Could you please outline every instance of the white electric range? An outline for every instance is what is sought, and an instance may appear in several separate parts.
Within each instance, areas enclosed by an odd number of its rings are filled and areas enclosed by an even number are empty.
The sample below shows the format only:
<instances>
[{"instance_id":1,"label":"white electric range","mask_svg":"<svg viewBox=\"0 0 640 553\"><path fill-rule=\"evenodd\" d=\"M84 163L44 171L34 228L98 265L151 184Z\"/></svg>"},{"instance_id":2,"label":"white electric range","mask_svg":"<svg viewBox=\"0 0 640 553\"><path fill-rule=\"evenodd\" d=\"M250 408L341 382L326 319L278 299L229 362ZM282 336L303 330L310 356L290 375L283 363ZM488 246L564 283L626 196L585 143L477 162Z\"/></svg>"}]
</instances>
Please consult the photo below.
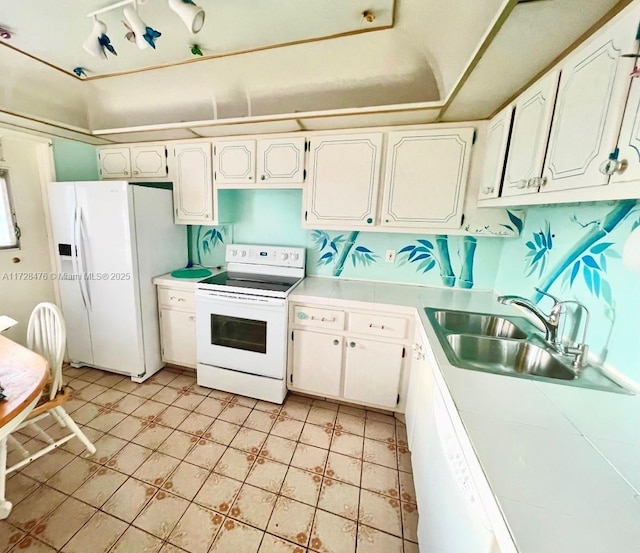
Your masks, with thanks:
<instances>
[{"instance_id":1,"label":"white electric range","mask_svg":"<svg viewBox=\"0 0 640 553\"><path fill-rule=\"evenodd\" d=\"M287 315L286 297L305 276L305 248L232 244L226 247L227 270L197 283L196 291L197 379L199 385L281 404L287 392L286 385Z\"/></svg>"}]
</instances>

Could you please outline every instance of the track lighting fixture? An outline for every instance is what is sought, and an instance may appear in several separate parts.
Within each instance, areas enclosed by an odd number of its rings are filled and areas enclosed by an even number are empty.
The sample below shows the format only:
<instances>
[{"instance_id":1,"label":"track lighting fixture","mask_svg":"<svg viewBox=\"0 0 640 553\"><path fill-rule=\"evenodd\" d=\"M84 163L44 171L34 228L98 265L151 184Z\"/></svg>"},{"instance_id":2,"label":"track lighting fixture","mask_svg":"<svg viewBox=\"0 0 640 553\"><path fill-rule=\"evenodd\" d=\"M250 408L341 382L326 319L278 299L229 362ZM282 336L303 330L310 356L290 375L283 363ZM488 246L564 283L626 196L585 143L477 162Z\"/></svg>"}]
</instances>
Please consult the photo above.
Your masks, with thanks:
<instances>
[{"instance_id":1,"label":"track lighting fixture","mask_svg":"<svg viewBox=\"0 0 640 553\"><path fill-rule=\"evenodd\" d=\"M203 28L205 17L205 13L204 9L198 6L191 0L168 0L168 4L171 10L177 14L180 17L187 28L192 34L198 33Z\"/></svg>"}]
</instances>

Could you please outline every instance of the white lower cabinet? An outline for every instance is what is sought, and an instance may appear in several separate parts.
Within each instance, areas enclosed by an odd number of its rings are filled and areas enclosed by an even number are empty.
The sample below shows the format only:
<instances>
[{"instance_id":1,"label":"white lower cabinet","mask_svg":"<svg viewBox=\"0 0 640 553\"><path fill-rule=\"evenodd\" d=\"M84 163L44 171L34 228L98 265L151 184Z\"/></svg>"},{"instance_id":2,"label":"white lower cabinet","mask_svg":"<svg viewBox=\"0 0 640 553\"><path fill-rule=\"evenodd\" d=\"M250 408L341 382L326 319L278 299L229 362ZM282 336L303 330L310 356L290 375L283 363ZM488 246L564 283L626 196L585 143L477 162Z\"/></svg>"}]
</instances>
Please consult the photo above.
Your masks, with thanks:
<instances>
[{"instance_id":1,"label":"white lower cabinet","mask_svg":"<svg viewBox=\"0 0 640 553\"><path fill-rule=\"evenodd\" d=\"M288 384L290 389L302 392L400 412L404 410L407 383L405 365L406 353L410 345L406 337L412 334L411 326L412 318L395 313L391 314L358 310L341 310L328 305L319 306L303 304L291 304L289 317L290 333Z\"/></svg>"},{"instance_id":2,"label":"white lower cabinet","mask_svg":"<svg viewBox=\"0 0 640 553\"><path fill-rule=\"evenodd\" d=\"M158 287L158 296L162 362L196 369L197 364L196 339L195 292L163 287Z\"/></svg>"}]
</instances>

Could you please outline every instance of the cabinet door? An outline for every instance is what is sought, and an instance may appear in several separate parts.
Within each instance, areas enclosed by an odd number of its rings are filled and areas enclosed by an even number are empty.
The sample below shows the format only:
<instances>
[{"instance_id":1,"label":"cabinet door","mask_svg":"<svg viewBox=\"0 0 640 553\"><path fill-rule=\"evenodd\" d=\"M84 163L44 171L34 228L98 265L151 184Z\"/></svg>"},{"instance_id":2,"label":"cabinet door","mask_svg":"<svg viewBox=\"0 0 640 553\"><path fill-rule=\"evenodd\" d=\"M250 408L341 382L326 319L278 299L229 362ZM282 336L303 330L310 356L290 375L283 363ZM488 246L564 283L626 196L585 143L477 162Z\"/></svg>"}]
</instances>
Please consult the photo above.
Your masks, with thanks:
<instances>
[{"instance_id":1,"label":"cabinet door","mask_svg":"<svg viewBox=\"0 0 640 553\"><path fill-rule=\"evenodd\" d=\"M303 184L305 176L304 164L306 139L302 137L290 137L292 138L269 139L260 140L258 144L257 165L258 182L267 186L271 184Z\"/></svg>"},{"instance_id":2,"label":"cabinet door","mask_svg":"<svg viewBox=\"0 0 640 553\"><path fill-rule=\"evenodd\" d=\"M640 180L640 80L637 78L633 78L630 92L625 111L618 146L619 150L617 160L613 160L610 167L611 174L610 179L611 184ZM603 166L602 170L606 170Z\"/></svg>"},{"instance_id":3,"label":"cabinet door","mask_svg":"<svg viewBox=\"0 0 640 553\"><path fill-rule=\"evenodd\" d=\"M499 195L503 177L511 128L513 112L513 106L510 105L498 114L490 121L487 133L487 143L485 153L485 158L478 197L479 200L486 199L495 198Z\"/></svg>"},{"instance_id":4,"label":"cabinet door","mask_svg":"<svg viewBox=\"0 0 640 553\"><path fill-rule=\"evenodd\" d=\"M162 360L168 363L195 368L197 363L196 354L196 332L195 313L191 312L168 309L160 309L160 322L162 353Z\"/></svg>"},{"instance_id":5,"label":"cabinet door","mask_svg":"<svg viewBox=\"0 0 640 553\"><path fill-rule=\"evenodd\" d=\"M519 97L516 102L515 113L501 196L511 196L534 193L538 192L541 183L539 179L542 174L544 159L558 85L559 73L555 70L541 79Z\"/></svg>"},{"instance_id":6,"label":"cabinet door","mask_svg":"<svg viewBox=\"0 0 640 553\"><path fill-rule=\"evenodd\" d=\"M345 229L372 226L375 222L380 171L382 133L364 134L317 137L310 141L310 166L304 226L312 228L339 227Z\"/></svg>"},{"instance_id":7,"label":"cabinet door","mask_svg":"<svg viewBox=\"0 0 640 553\"><path fill-rule=\"evenodd\" d=\"M162 177L166 177L168 172L167 163L167 152L165 145L152 145L150 146L131 146L131 151L132 173L134 178Z\"/></svg>"},{"instance_id":8,"label":"cabinet door","mask_svg":"<svg viewBox=\"0 0 640 553\"><path fill-rule=\"evenodd\" d=\"M567 59L563 65L543 177L547 180L540 192L552 191L608 184L609 176L600 172L600 167L615 150L625 102L631 78L630 73L633 68L633 59L620 57L637 51L636 34L638 27L637 12L631 14L597 35Z\"/></svg>"},{"instance_id":9,"label":"cabinet door","mask_svg":"<svg viewBox=\"0 0 640 553\"><path fill-rule=\"evenodd\" d=\"M293 336L292 383L293 387L316 394L337 397L341 395L341 384L343 337L301 330L295 330Z\"/></svg>"},{"instance_id":10,"label":"cabinet door","mask_svg":"<svg viewBox=\"0 0 640 553\"><path fill-rule=\"evenodd\" d=\"M397 405L404 351L404 347L399 344L394 344L356 338L348 338L345 366L344 387L344 398L388 408L393 408Z\"/></svg>"},{"instance_id":11,"label":"cabinet door","mask_svg":"<svg viewBox=\"0 0 640 553\"><path fill-rule=\"evenodd\" d=\"M256 140L234 140L232 141L219 141L215 143L215 177L216 183L223 184L255 184L255 172Z\"/></svg>"},{"instance_id":12,"label":"cabinet door","mask_svg":"<svg viewBox=\"0 0 640 553\"><path fill-rule=\"evenodd\" d=\"M432 394L433 379L430 367L427 361L426 354L426 346L423 342L419 331L416 330L412 356L405 414L407 429L407 438L410 451L414 451L414 446L418 429L418 422L420 415L428 396Z\"/></svg>"},{"instance_id":13,"label":"cabinet door","mask_svg":"<svg viewBox=\"0 0 640 553\"><path fill-rule=\"evenodd\" d=\"M213 200L211 161L211 143L174 144L172 154L173 167L175 222L198 224L215 222Z\"/></svg>"},{"instance_id":14,"label":"cabinet door","mask_svg":"<svg viewBox=\"0 0 640 553\"><path fill-rule=\"evenodd\" d=\"M100 148L98 151L100 177L104 179L115 178L129 178L131 174L130 152L128 147L112 147L108 148Z\"/></svg>"},{"instance_id":15,"label":"cabinet door","mask_svg":"<svg viewBox=\"0 0 640 553\"><path fill-rule=\"evenodd\" d=\"M436 130L405 132L393 132L388 135L387 157L383 206L381 226L412 228L460 228L462 221L463 207L474 132L473 128L452 128Z\"/></svg>"}]
</instances>

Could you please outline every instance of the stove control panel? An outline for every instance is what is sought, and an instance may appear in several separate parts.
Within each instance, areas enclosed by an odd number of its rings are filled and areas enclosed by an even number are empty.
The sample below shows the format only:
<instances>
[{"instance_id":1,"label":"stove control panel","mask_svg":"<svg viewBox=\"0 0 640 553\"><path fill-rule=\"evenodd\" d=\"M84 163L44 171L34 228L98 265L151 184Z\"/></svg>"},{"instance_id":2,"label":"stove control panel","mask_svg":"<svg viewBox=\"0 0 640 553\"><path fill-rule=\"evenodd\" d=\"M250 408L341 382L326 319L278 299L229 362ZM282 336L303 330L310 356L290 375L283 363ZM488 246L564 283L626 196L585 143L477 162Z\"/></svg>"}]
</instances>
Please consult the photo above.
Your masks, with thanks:
<instances>
[{"instance_id":1,"label":"stove control panel","mask_svg":"<svg viewBox=\"0 0 640 553\"><path fill-rule=\"evenodd\" d=\"M227 263L245 263L255 265L260 265L284 267L301 268L305 268L305 249L293 247L267 246L232 244L226 245L226 256L225 258Z\"/></svg>"}]
</instances>

